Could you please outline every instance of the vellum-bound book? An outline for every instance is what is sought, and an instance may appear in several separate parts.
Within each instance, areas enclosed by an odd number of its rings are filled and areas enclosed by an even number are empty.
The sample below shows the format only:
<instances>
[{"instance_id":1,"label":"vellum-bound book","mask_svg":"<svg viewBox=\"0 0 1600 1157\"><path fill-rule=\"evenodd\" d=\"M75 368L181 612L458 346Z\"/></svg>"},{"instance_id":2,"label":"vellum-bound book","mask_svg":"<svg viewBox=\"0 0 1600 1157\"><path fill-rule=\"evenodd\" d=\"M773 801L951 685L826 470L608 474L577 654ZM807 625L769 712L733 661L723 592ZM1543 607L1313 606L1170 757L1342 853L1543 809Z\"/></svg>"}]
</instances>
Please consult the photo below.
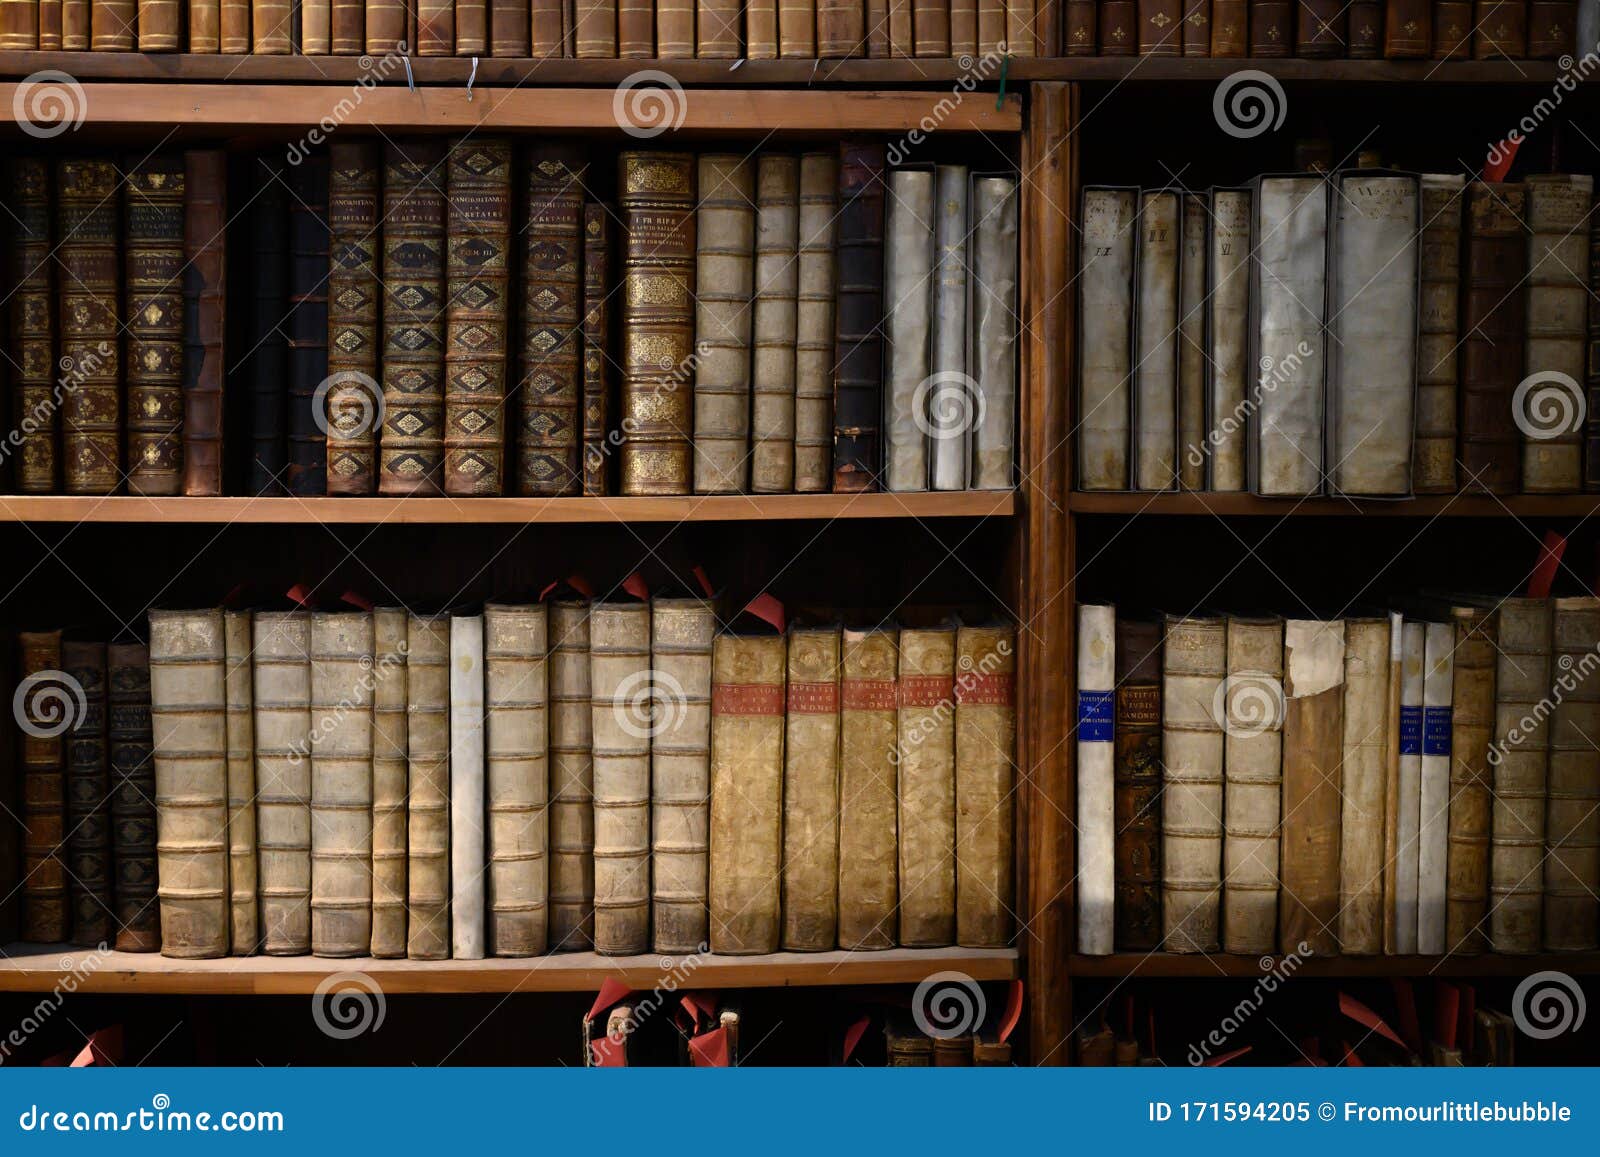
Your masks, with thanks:
<instances>
[{"instance_id":1,"label":"vellum-bound book","mask_svg":"<svg viewBox=\"0 0 1600 1157\"><path fill-rule=\"evenodd\" d=\"M1109 954L1113 948L1115 878L1114 865L1114 663L1115 607L1085 605L1078 607L1077 714L1078 788L1077 792L1078 868L1078 951L1087 954Z\"/></svg>"},{"instance_id":2,"label":"vellum-bound book","mask_svg":"<svg viewBox=\"0 0 1600 1157\"><path fill-rule=\"evenodd\" d=\"M756 202L754 186L755 164L739 154L706 153L697 158L700 200L696 212L696 283L700 288L694 303L696 360L694 366L694 488L696 493L736 493L745 489L749 473L751 301L754 281Z\"/></svg>"},{"instance_id":3,"label":"vellum-bound book","mask_svg":"<svg viewBox=\"0 0 1600 1157\"><path fill-rule=\"evenodd\" d=\"M484 652L487 686L486 775L489 918L489 951L496 956L528 956L545 952L548 940L548 669L548 611L546 605L488 605L484 615Z\"/></svg>"},{"instance_id":4,"label":"vellum-bound book","mask_svg":"<svg viewBox=\"0 0 1600 1157\"><path fill-rule=\"evenodd\" d=\"M222 611L153 611L149 614L152 715L156 776L157 848L163 955L182 958L225 957L229 948L229 900L227 882L227 787L224 624Z\"/></svg>"},{"instance_id":5,"label":"vellum-bound book","mask_svg":"<svg viewBox=\"0 0 1600 1157\"><path fill-rule=\"evenodd\" d=\"M756 493L790 493L794 488L796 353L798 310L798 265L799 159L793 155L762 153L757 159L757 191L750 433L750 489Z\"/></svg>"},{"instance_id":6,"label":"vellum-bound book","mask_svg":"<svg viewBox=\"0 0 1600 1157\"><path fill-rule=\"evenodd\" d=\"M791 627L788 640L783 792L782 948L786 951L820 951L832 949L837 942L838 898L839 732L839 680L842 634L837 626Z\"/></svg>"},{"instance_id":7,"label":"vellum-bound book","mask_svg":"<svg viewBox=\"0 0 1600 1157\"><path fill-rule=\"evenodd\" d=\"M1137 190L1091 187L1084 192L1079 292L1079 395L1076 415L1079 431L1079 486L1085 490L1124 490L1129 488L1130 381L1132 370L1133 297Z\"/></svg>"},{"instance_id":8,"label":"vellum-bound book","mask_svg":"<svg viewBox=\"0 0 1600 1157\"><path fill-rule=\"evenodd\" d=\"M899 943L906 947L939 947L954 944L956 920L954 714L955 628L902 630L898 682L899 767Z\"/></svg>"},{"instance_id":9,"label":"vellum-bound book","mask_svg":"<svg viewBox=\"0 0 1600 1157\"><path fill-rule=\"evenodd\" d=\"M958 628L956 643L956 886L957 904L956 943L966 947L1004 947L1012 941L1013 926L1014 875L1013 870L1016 713L1014 628L983 625Z\"/></svg>"},{"instance_id":10,"label":"vellum-bound book","mask_svg":"<svg viewBox=\"0 0 1600 1157\"><path fill-rule=\"evenodd\" d=\"M253 649L252 617L249 611L226 611L224 617L225 647L225 676L228 788L228 820L231 944L232 955L252 955L259 945L258 873L256 835L256 803L251 653Z\"/></svg>"},{"instance_id":11,"label":"vellum-bound book","mask_svg":"<svg viewBox=\"0 0 1600 1157\"><path fill-rule=\"evenodd\" d=\"M927 384L930 372L933 289L935 174L929 169L896 169L889 174L886 224L887 244L885 267L885 331L888 341L884 414L886 489L893 491L927 490L928 458Z\"/></svg>"},{"instance_id":12,"label":"vellum-bound book","mask_svg":"<svg viewBox=\"0 0 1600 1157\"><path fill-rule=\"evenodd\" d=\"M373 613L374 626L373 695L373 758L372 919L371 955L380 958L397 958L406 956L407 824L408 767L407 762L407 650L408 614L403 608L377 608Z\"/></svg>"},{"instance_id":13,"label":"vellum-bound book","mask_svg":"<svg viewBox=\"0 0 1600 1157\"><path fill-rule=\"evenodd\" d=\"M1446 878L1454 668L1454 631L1450 623L1427 623L1425 630L1422 749L1419 794L1417 951L1422 954L1439 954L1446 951Z\"/></svg>"},{"instance_id":14,"label":"vellum-bound book","mask_svg":"<svg viewBox=\"0 0 1600 1157\"><path fill-rule=\"evenodd\" d=\"M1340 876L1338 934L1342 953L1371 956L1381 952L1383 927L1384 787L1390 640L1388 618L1352 618L1346 621L1345 676L1341 777Z\"/></svg>"},{"instance_id":15,"label":"vellum-bound book","mask_svg":"<svg viewBox=\"0 0 1600 1157\"><path fill-rule=\"evenodd\" d=\"M311 943L313 955L339 957L367 955L371 941L372 761L372 700L373 624L370 612L313 613L311 627L312 748L311 817Z\"/></svg>"},{"instance_id":16,"label":"vellum-bound book","mask_svg":"<svg viewBox=\"0 0 1600 1157\"><path fill-rule=\"evenodd\" d=\"M1485 921L1488 899L1490 812L1490 770L1488 761L1494 720L1496 645L1495 612L1474 607L1456 607L1450 612L1455 630L1455 645L1449 804L1445 952L1468 954L1483 952L1487 944Z\"/></svg>"},{"instance_id":17,"label":"vellum-bound book","mask_svg":"<svg viewBox=\"0 0 1600 1157\"><path fill-rule=\"evenodd\" d=\"M653 719L649 605L643 603L597 602L591 608L589 619L590 665L593 738L595 951L609 955L630 955L648 951L650 919L650 742Z\"/></svg>"},{"instance_id":18,"label":"vellum-bound book","mask_svg":"<svg viewBox=\"0 0 1600 1157\"><path fill-rule=\"evenodd\" d=\"M1550 743L1545 840L1548 854L1544 862L1544 947L1551 951L1594 951L1600 944L1595 895L1600 892L1600 756L1593 739L1600 731L1600 680L1593 678L1593 658L1600 646L1600 598L1564 598L1553 600L1553 665L1575 686L1565 692L1549 718Z\"/></svg>"},{"instance_id":19,"label":"vellum-bound book","mask_svg":"<svg viewBox=\"0 0 1600 1157\"><path fill-rule=\"evenodd\" d=\"M1223 728L1214 710L1226 676L1226 625L1223 619L1168 617L1163 656L1163 745L1164 771L1162 837L1164 947L1171 952L1211 952L1218 946L1223 810Z\"/></svg>"},{"instance_id":20,"label":"vellum-bound book","mask_svg":"<svg viewBox=\"0 0 1600 1157\"><path fill-rule=\"evenodd\" d=\"M412 615L407 622L407 758L410 788L408 798L407 958L429 960L448 959L451 953L450 872L451 865L450 620L444 616L430 618Z\"/></svg>"},{"instance_id":21,"label":"vellum-bound book","mask_svg":"<svg viewBox=\"0 0 1600 1157\"><path fill-rule=\"evenodd\" d=\"M660 953L695 953L707 942L707 878L709 827L712 644L717 632L714 606L706 599L656 597L651 604L651 663L654 675L651 757L653 897L653 949Z\"/></svg>"},{"instance_id":22,"label":"vellum-bound book","mask_svg":"<svg viewBox=\"0 0 1600 1157\"><path fill-rule=\"evenodd\" d=\"M550 824L550 941L552 950L587 950L593 945L594 849L592 737L592 712L590 688L589 602L578 599L558 599L550 605Z\"/></svg>"},{"instance_id":23,"label":"vellum-bound book","mask_svg":"<svg viewBox=\"0 0 1600 1157\"><path fill-rule=\"evenodd\" d=\"M1395 926L1393 944L1389 951L1406 956L1418 952L1419 869L1425 634L1425 623L1406 621L1401 628L1402 679L1398 739L1397 830L1391 842L1395 859Z\"/></svg>"},{"instance_id":24,"label":"vellum-bound book","mask_svg":"<svg viewBox=\"0 0 1600 1157\"><path fill-rule=\"evenodd\" d=\"M927 392L927 422L929 427L931 488L939 491L967 489L974 428L979 415L978 378L968 367L969 171L964 165L938 165L935 172L936 190L934 205L935 253L932 329L932 387Z\"/></svg>"},{"instance_id":25,"label":"vellum-bound book","mask_svg":"<svg viewBox=\"0 0 1600 1157\"><path fill-rule=\"evenodd\" d=\"M1225 714L1224 763L1225 768L1222 927L1221 939L1224 952L1250 954L1270 953L1275 950L1278 900L1279 833L1282 782L1283 670L1283 621L1275 618L1257 619L1230 617L1227 623L1227 679L1223 707Z\"/></svg>"},{"instance_id":26,"label":"vellum-bound book","mask_svg":"<svg viewBox=\"0 0 1600 1157\"><path fill-rule=\"evenodd\" d=\"M1522 490L1531 493L1574 493L1583 489L1583 381L1585 376L1587 324L1591 298L1587 276L1594 179L1590 175L1534 174L1527 178L1527 227L1529 231L1525 366L1528 377L1541 376L1523 400L1512 397L1517 418L1523 422Z\"/></svg>"},{"instance_id":27,"label":"vellum-bound book","mask_svg":"<svg viewBox=\"0 0 1600 1157\"><path fill-rule=\"evenodd\" d=\"M972 343L969 376L976 380L981 400L971 437L971 470L968 485L975 489L1006 489L1013 485L1016 429L1018 234L1017 178L1010 176L975 175L971 191L973 250L970 296Z\"/></svg>"},{"instance_id":28,"label":"vellum-bound book","mask_svg":"<svg viewBox=\"0 0 1600 1157\"><path fill-rule=\"evenodd\" d=\"M311 717L310 615L296 612L258 612L254 617L254 680L256 807L262 950L269 955L301 955L310 951L311 831Z\"/></svg>"},{"instance_id":29,"label":"vellum-bound book","mask_svg":"<svg viewBox=\"0 0 1600 1157\"><path fill-rule=\"evenodd\" d=\"M1345 623L1338 620L1327 622L1287 619L1284 632L1285 712L1283 736L1283 783L1280 863L1279 950L1285 953L1301 953L1303 943L1310 955L1336 955L1340 876L1340 765L1343 753L1343 706L1345 675Z\"/></svg>"},{"instance_id":30,"label":"vellum-bound book","mask_svg":"<svg viewBox=\"0 0 1600 1157\"><path fill-rule=\"evenodd\" d=\"M1179 357L1177 419L1179 450L1178 472L1181 488L1188 490L1204 489L1205 366L1205 299L1207 275L1208 210L1205 197L1186 193L1182 198L1181 249L1179 268Z\"/></svg>"},{"instance_id":31,"label":"vellum-bound book","mask_svg":"<svg viewBox=\"0 0 1600 1157\"><path fill-rule=\"evenodd\" d=\"M1175 489L1178 483L1178 380L1180 301L1179 271L1182 227L1181 195L1175 191L1161 190L1140 193L1136 284L1138 296L1134 327L1132 489L1155 491Z\"/></svg>"},{"instance_id":32,"label":"vellum-bound book","mask_svg":"<svg viewBox=\"0 0 1600 1157\"><path fill-rule=\"evenodd\" d=\"M1418 493L1451 493L1456 486L1457 395L1460 335L1462 220L1465 184L1464 175L1424 174L1420 179L1419 296L1416 415L1413 460L1413 489Z\"/></svg>"},{"instance_id":33,"label":"vellum-bound book","mask_svg":"<svg viewBox=\"0 0 1600 1157\"><path fill-rule=\"evenodd\" d=\"M800 492L824 492L830 488L833 421L832 386L834 355L835 283L834 253L837 234L838 198L838 158L834 153L812 152L801 155L800 169L799 224L797 236L798 286L795 387L795 491Z\"/></svg>"},{"instance_id":34,"label":"vellum-bound book","mask_svg":"<svg viewBox=\"0 0 1600 1157\"><path fill-rule=\"evenodd\" d=\"M839 853L839 947L849 949L880 949L893 947L895 910L898 899L897 854L897 738L896 681L898 669L898 632L890 628L843 632L841 674Z\"/></svg>"},{"instance_id":35,"label":"vellum-bound book","mask_svg":"<svg viewBox=\"0 0 1600 1157\"><path fill-rule=\"evenodd\" d=\"M1553 686L1551 679L1552 603L1548 598L1511 598L1498 604L1494 743L1500 757L1491 766L1493 792L1491 821L1489 937L1492 950L1501 953L1534 953L1541 948L1549 732L1546 718Z\"/></svg>"},{"instance_id":36,"label":"vellum-bound book","mask_svg":"<svg viewBox=\"0 0 1600 1157\"><path fill-rule=\"evenodd\" d=\"M450 784L450 956L455 959L483 959L486 952L485 889L485 733L484 630L482 615L454 615L450 617L449 682Z\"/></svg>"},{"instance_id":37,"label":"vellum-bound book","mask_svg":"<svg viewBox=\"0 0 1600 1157\"><path fill-rule=\"evenodd\" d=\"M1249 304L1251 227L1254 197L1250 189L1219 189L1212 191L1209 215L1206 309L1206 337L1210 379L1206 402L1208 414L1204 449L1209 461L1208 488L1219 491L1243 491L1247 482L1246 432L1248 427L1245 399L1255 379L1249 362L1250 328Z\"/></svg>"}]
</instances>

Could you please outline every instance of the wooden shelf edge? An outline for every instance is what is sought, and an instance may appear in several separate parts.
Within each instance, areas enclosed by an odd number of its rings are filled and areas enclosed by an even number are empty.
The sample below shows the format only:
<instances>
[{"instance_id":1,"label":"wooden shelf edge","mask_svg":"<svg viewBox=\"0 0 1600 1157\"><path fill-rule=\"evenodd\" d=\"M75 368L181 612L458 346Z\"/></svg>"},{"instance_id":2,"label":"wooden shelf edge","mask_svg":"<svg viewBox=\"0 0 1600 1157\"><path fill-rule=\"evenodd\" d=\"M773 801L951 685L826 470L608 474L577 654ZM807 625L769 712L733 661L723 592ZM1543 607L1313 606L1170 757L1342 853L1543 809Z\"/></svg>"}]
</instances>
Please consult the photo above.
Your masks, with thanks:
<instances>
[{"instance_id":1,"label":"wooden shelf edge","mask_svg":"<svg viewBox=\"0 0 1600 1157\"><path fill-rule=\"evenodd\" d=\"M1291 961L1271 953L1260 956L1225 954L1120 953L1103 956L1071 955L1068 960L1069 974L1081 977L1105 978L1216 979L1256 979L1272 973L1281 977L1520 977L1551 969L1574 975L1600 975L1600 952L1525 955L1379 956L1336 956L1303 958Z\"/></svg>"},{"instance_id":2,"label":"wooden shelf edge","mask_svg":"<svg viewBox=\"0 0 1600 1157\"><path fill-rule=\"evenodd\" d=\"M407 498L169 497L0 496L0 522L88 523L411 524L493 524L831 520L836 519L907 519L1010 516L1017 505L1012 491L587 498Z\"/></svg>"},{"instance_id":3,"label":"wooden shelf edge","mask_svg":"<svg viewBox=\"0 0 1600 1157\"><path fill-rule=\"evenodd\" d=\"M203 995L310 994L331 977L360 972L386 993L566 992L597 991L607 977L634 989L705 987L710 988L915 984L939 972L960 972L977 981L1009 981L1020 974L1017 949L895 949L873 952L782 953L759 956L660 956L605 957L592 953L566 953L531 958L472 961L431 961L252 956L204 960L179 960L152 954L109 952L44 945L10 945L0 959L0 992L77 992Z\"/></svg>"},{"instance_id":4,"label":"wooden shelf edge","mask_svg":"<svg viewBox=\"0 0 1600 1157\"><path fill-rule=\"evenodd\" d=\"M1546 495L1430 495L1394 500L1352 499L1343 497L1265 498L1249 494L1212 492L1149 493L1091 492L1073 491L1067 501L1073 514L1131 516L1145 515L1180 516L1321 517L1587 517L1600 512L1600 494Z\"/></svg>"}]
</instances>

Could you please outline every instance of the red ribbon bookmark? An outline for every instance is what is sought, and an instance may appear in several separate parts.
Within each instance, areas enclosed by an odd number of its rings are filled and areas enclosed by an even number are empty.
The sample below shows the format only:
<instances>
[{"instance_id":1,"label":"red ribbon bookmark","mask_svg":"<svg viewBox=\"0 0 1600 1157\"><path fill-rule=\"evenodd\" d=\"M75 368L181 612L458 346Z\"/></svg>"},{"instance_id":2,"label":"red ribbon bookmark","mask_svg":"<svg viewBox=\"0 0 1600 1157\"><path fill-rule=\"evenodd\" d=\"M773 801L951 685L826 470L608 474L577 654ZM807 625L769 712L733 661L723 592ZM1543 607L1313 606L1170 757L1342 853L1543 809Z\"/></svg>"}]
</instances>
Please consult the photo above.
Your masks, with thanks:
<instances>
[{"instance_id":1,"label":"red ribbon bookmark","mask_svg":"<svg viewBox=\"0 0 1600 1157\"><path fill-rule=\"evenodd\" d=\"M744 607L744 612L752 615L766 622L782 634L785 629L786 617L783 605L774 597L766 592L756 596Z\"/></svg>"},{"instance_id":2,"label":"red ribbon bookmark","mask_svg":"<svg viewBox=\"0 0 1600 1157\"><path fill-rule=\"evenodd\" d=\"M1528 583L1527 598L1542 599L1549 597L1555 577L1567 545L1566 538L1554 531L1546 531L1540 550L1540 555Z\"/></svg>"}]
</instances>

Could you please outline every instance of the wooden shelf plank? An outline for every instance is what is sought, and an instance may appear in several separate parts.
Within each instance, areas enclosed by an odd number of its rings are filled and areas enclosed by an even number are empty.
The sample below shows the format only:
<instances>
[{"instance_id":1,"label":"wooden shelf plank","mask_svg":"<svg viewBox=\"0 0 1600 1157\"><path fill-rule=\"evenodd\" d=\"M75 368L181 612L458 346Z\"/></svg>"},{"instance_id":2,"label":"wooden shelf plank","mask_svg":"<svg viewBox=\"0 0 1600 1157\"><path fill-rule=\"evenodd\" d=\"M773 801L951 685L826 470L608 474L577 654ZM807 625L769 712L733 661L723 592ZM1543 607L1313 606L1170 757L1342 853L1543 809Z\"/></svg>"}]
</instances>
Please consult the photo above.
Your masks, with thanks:
<instances>
[{"instance_id":1,"label":"wooden shelf plank","mask_svg":"<svg viewBox=\"0 0 1600 1157\"><path fill-rule=\"evenodd\" d=\"M361 972L375 981L386 994L411 993L538 992L597 991L606 978L616 979L633 989L647 990L669 983L677 987L711 988L915 984L940 971L960 971L975 980L1009 981L1019 975L1016 949L895 949L873 952L782 953L760 956L658 956L603 957L592 953L565 953L535 958L470 961L430 961L257 956L208 960L177 960L154 954L104 953L55 945L13 944L0 959L0 991L47 992L67 978L75 978L75 992L213 995L297 994L314 992L322 981L342 973Z\"/></svg>"},{"instance_id":2,"label":"wooden shelf plank","mask_svg":"<svg viewBox=\"0 0 1600 1157\"><path fill-rule=\"evenodd\" d=\"M0 522L66 523L150 523L155 522L297 524L496 524L831 520L838 519L909 519L1008 516L1016 509L1013 491L969 491L959 492L588 498L404 498L175 497L171 498L0 495Z\"/></svg>"},{"instance_id":3,"label":"wooden shelf plank","mask_svg":"<svg viewBox=\"0 0 1600 1157\"><path fill-rule=\"evenodd\" d=\"M1574 975L1600 974L1600 953L1560 953L1520 956L1495 954L1439 956L1344 956L1303 958L1288 966L1281 957L1222 954L1122 953L1104 956L1070 955L1068 973L1077 977L1189 979L1258 978L1275 969L1282 977L1520 977L1547 970L1558 970Z\"/></svg>"},{"instance_id":4,"label":"wooden shelf plank","mask_svg":"<svg viewBox=\"0 0 1600 1157\"><path fill-rule=\"evenodd\" d=\"M1287 498L1265 498L1243 493L1108 493L1074 491L1068 499L1073 514L1132 516L1143 515L1297 517L1335 516L1356 517L1529 517L1580 518L1600 513L1600 494L1548 495L1431 495L1399 500L1358 500L1339 497Z\"/></svg>"}]
</instances>

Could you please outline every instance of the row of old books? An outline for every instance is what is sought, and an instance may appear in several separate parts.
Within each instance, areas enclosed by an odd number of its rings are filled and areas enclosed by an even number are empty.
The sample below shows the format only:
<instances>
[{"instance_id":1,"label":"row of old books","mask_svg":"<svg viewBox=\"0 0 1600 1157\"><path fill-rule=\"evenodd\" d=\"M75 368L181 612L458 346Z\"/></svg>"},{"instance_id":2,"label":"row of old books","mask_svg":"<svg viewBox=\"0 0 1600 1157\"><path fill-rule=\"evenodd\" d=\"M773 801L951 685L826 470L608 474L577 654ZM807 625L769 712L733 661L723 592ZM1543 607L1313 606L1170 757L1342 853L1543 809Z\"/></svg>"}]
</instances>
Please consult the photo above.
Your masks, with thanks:
<instances>
[{"instance_id":1,"label":"row of old books","mask_svg":"<svg viewBox=\"0 0 1600 1157\"><path fill-rule=\"evenodd\" d=\"M404 55L412 43L418 56L710 59L841 58L993 58L995 71L1001 57L1035 55L1035 0L674 0L435 0L0 0L0 50L76 50L288 55Z\"/></svg>"},{"instance_id":2,"label":"row of old books","mask_svg":"<svg viewBox=\"0 0 1600 1157\"><path fill-rule=\"evenodd\" d=\"M1260 177L1248 187L1209 190L1088 188L1083 198L1079 486L1086 490L1248 490L1271 497L1329 493L1397 497L1417 493L1568 493L1600 488L1600 420L1585 434L1585 377L1600 372L1587 356L1600 338L1600 311L1590 311L1591 266L1593 177L1544 173L1514 184L1470 181L1459 175L1416 175L1379 168Z\"/></svg>"},{"instance_id":3,"label":"row of old books","mask_svg":"<svg viewBox=\"0 0 1600 1157\"><path fill-rule=\"evenodd\" d=\"M1594 742L1600 711L1600 598L1489 598L1429 609L1436 621L1399 615L1327 621L1249 617L1169 617L1162 621L1121 617L1107 604L1078 608L1078 950L1330 954L1453 954L1596 950L1600 938L1600 749Z\"/></svg>"},{"instance_id":4,"label":"row of old books","mask_svg":"<svg viewBox=\"0 0 1600 1157\"><path fill-rule=\"evenodd\" d=\"M1553 61L1574 52L1580 0L1211 0L1065 0L1064 56L1119 56L1396 59L1474 60L1527 58ZM1596 46L1588 42L1581 51L1593 51Z\"/></svg>"},{"instance_id":5,"label":"row of old books","mask_svg":"<svg viewBox=\"0 0 1600 1157\"><path fill-rule=\"evenodd\" d=\"M22 935L27 941L101 944L191 958L254 954L478 959L591 948L603 954L808 951L961 945L1004 947L1012 936L1014 657L1010 627L873 628L795 627L753 636L721 632L710 600L665 598L616 602L560 597L549 603L490 605L480 614L425 617L404 611L151 611L149 648L63 641L59 631L22 635Z\"/></svg>"}]
</instances>

